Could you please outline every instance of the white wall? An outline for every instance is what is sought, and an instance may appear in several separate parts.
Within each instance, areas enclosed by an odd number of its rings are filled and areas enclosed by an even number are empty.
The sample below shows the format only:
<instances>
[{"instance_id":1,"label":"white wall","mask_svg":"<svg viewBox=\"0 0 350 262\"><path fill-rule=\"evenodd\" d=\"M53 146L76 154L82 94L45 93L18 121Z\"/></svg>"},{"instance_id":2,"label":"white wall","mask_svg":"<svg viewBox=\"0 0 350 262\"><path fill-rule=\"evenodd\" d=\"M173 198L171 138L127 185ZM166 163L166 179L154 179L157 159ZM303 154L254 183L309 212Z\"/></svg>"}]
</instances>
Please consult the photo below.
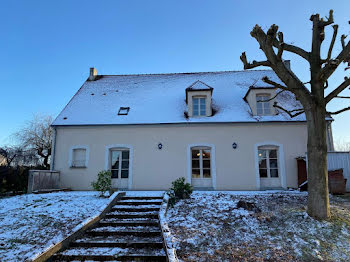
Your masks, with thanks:
<instances>
[{"instance_id":1,"label":"white wall","mask_svg":"<svg viewBox=\"0 0 350 262\"><path fill-rule=\"evenodd\" d=\"M106 147L115 144L126 144L133 147L132 173L132 189L145 190L169 189L171 182L180 177L187 177L187 172L188 159L187 155L188 145L192 144L215 145L216 181L216 190L259 190L256 177L255 152L255 145L267 141L283 145L286 180L286 187L297 187L297 172L296 157L305 155L307 134L306 123L259 123L237 124L185 124L151 125L105 126L57 127L55 155L55 170L61 171L61 186L79 190L91 189L91 181L95 180L99 171L105 169ZM75 145L89 145L89 162L87 168L69 168L69 150ZM232 146L233 141L238 144L238 148L234 150ZM157 149L159 142L163 144L162 150Z\"/></svg>"}]
</instances>

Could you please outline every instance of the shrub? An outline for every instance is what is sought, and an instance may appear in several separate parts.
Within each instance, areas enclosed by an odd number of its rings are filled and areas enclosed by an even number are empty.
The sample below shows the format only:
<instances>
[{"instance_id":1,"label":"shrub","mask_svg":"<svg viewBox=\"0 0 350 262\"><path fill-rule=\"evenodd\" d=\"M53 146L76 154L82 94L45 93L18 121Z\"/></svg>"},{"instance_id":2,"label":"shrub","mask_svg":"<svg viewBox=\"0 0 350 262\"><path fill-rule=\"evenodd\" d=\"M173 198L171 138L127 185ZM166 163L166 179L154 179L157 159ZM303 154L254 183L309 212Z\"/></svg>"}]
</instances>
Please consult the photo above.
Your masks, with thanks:
<instances>
[{"instance_id":1,"label":"shrub","mask_svg":"<svg viewBox=\"0 0 350 262\"><path fill-rule=\"evenodd\" d=\"M188 183L185 183L185 179L186 178L182 177L172 182L172 187L170 188L169 195L169 203L172 207L179 199L184 199L189 198L193 191L193 190L192 186Z\"/></svg>"},{"instance_id":2,"label":"shrub","mask_svg":"<svg viewBox=\"0 0 350 262\"><path fill-rule=\"evenodd\" d=\"M111 179L112 175L111 171L101 171L98 173L98 177L97 180L91 183L91 184L94 189L95 190L100 192L100 197L103 197L105 193L106 192L110 190L112 185L112 181Z\"/></svg>"}]
</instances>

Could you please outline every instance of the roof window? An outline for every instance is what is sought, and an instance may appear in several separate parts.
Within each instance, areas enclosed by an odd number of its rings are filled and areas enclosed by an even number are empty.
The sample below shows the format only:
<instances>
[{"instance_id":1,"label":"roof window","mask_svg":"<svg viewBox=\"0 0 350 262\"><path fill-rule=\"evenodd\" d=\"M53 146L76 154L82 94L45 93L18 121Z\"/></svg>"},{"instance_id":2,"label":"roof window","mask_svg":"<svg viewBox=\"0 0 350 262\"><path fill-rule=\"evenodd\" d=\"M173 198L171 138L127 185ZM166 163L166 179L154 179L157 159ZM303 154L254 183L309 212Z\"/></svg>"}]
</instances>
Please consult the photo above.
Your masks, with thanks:
<instances>
[{"instance_id":1,"label":"roof window","mask_svg":"<svg viewBox=\"0 0 350 262\"><path fill-rule=\"evenodd\" d=\"M130 107L120 107L119 112L118 110L118 115L128 115L129 109L130 111Z\"/></svg>"}]
</instances>

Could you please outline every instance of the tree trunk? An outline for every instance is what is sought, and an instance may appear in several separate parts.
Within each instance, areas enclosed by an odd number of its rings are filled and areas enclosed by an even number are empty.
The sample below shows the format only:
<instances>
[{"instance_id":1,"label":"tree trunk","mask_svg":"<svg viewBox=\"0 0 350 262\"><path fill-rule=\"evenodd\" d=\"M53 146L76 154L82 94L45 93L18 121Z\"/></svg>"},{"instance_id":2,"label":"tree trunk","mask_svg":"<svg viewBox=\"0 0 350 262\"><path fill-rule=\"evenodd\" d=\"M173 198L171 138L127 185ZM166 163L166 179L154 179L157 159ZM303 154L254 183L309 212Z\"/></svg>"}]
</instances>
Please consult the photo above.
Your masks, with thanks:
<instances>
[{"instance_id":1,"label":"tree trunk","mask_svg":"<svg viewBox=\"0 0 350 262\"><path fill-rule=\"evenodd\" d=\"M310 216L319 219L326 219L330 217L328 182L327 157L327 150L325 108L320 105L313 105L311 109L306 112L306 114L308 125L308 142L307 146L308 152L308 207L307 211Z\"/></svg>"}]
</instances>

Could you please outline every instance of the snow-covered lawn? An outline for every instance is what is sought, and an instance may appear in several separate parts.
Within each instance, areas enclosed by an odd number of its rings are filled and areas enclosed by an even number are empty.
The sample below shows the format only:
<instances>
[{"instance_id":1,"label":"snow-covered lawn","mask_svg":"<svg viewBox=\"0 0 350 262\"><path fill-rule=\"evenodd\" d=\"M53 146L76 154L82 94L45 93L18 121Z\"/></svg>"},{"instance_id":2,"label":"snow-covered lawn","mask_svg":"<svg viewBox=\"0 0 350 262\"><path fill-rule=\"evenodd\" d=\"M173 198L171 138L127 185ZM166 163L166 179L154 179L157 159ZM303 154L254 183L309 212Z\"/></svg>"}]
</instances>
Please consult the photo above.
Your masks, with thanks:
<instances>
[{"instance_id":1,"label":"snow-covered lawn","mask_svg":"<svg viewBox=\"0 0 350 262\"><path fill-rule=\"evenodd\" d=\"M96 192L58 192L60 193L40 194L36 195L32 194L5 198L0 198L0 261L23 261L37 253L41 252L50 245L59 241L70 233L72 229L84 220L94 215L104 208L109 199L98 197Z\"/></svg>"},{"instance_id":2,"label":"snow-covered lawn","mask_svg":"<svg viewBox=\"0 0 350 262\"><path fill-rule=\"evenodd\" d=\"M331 197L332 220L325 222L319 222L309 217L305 211L307 200L307 193L275 191L276 192L194 192L190 199L179 201L174 207L169 209L166 218L173 236L173 243L176 248L179 259L183 261L349 261L350 255L350 196L344 197ZM239 200L254 202L261 211L250 211L236 207Z\"/></svg>"}]
</instances>

